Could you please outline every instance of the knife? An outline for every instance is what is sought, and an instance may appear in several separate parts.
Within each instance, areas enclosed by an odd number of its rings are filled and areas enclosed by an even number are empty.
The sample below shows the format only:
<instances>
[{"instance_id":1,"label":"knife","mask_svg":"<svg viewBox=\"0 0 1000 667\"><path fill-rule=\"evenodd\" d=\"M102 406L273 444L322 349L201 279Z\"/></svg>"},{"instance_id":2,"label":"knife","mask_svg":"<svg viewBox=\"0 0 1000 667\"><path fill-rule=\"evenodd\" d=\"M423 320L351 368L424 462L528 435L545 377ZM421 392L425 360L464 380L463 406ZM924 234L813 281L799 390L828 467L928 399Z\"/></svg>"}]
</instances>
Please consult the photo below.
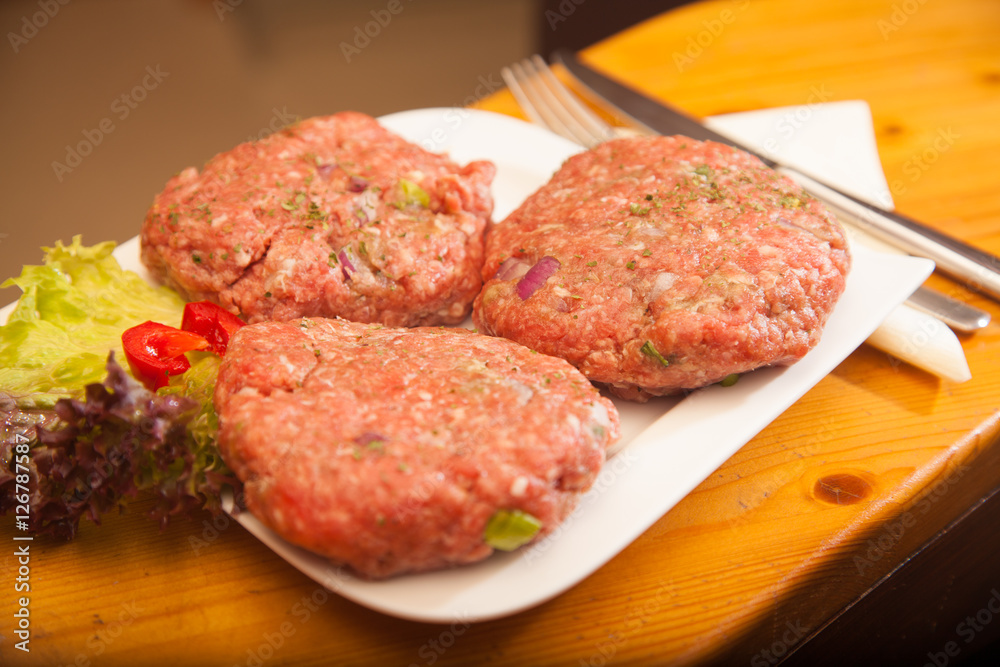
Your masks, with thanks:
<instances>
[{"instance_id":1,"label":"knife","mask_svg":"<svg viewBox=\"0 0 1000 667\"><path fill-rule=\"evenodd\" d=\"M849 195L756 152L705 126L693 118L591 69L582 63L569 51L561 49L553 53L552 60L562 65L581 87L632 126L650 134L678 134L701 140L710 140L726 144L755 155L766 164L794 180L809 193L822 201L847 221L880 239L910 254L933 259L938 268L968 287L1000 301L1000 258L965 243L893 211L886 211ZM980 309L925 288L920 288L918 297L926 309L930 309L953 328L968 332L984 327L990 320L990 314Z\"/></svg>"}]
</instances>

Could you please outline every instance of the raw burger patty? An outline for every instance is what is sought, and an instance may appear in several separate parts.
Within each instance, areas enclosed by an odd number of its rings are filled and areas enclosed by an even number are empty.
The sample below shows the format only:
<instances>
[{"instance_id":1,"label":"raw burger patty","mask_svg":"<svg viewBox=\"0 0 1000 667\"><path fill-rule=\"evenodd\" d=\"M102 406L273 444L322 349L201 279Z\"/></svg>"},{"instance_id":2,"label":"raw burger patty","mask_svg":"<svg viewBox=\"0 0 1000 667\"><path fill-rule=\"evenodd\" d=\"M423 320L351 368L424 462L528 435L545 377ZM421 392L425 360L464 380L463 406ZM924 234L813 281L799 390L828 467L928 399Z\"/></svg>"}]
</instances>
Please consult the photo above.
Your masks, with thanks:
<instances>
[{"instance_id":1,"label":"raw burger patty","mask_svg":"<svg viewBox=\"0 0 1000 667\"><path fill-rule=\"evenodd\" d=\"M463 167L392 134L370 117L353 111L298 122L260 141L245 143L210 160L201 171L189 167L172 178L155 199L145 218L141 236L142 260L153 274L191 300L210 299L250 321L286 320L302 316L341 316L352 320L400 326L462 322L482 284L483 233L493 208L490 186L496 168L489 162L475 162Z\"/></svg>"},{"instance_id":2,"label":"raw burger patty","mask_svg":"<svg viewBox=\"0 0 1000 667\"><path fill-rule=\"evenodd\" d=\"M475 562L494 551L484 540L484 527L497 510L520 510L537 518L543 526L535 539L549 533L570 513L579 495L592 485L605 459L605 449L620 436L616 408L566 361L534 353L512 342L459 329L425 328L401 329L321 318L248 325L234 335L220 370L214 398L220 421L219 443L224 459L243 482L247 506L257 517L289 541L347 565L366 577L376 578Z\"/></svg>"},{"instance_id":3,"label":"raw burger patty","mask_svg":"<svg viewBox=\"0 0 1000 667\"><path fill-rule=\"evenodd\" d=\"M700 387L765 365L794 363L819 341L823 327L843 290L851 259L844 233L834 216L801 189L748 154L715 142L701 142L678 136L613 140L569 159L553 177L506 219L489 230L484 277L488 279L474 306L473 320L482 332L509 338L541 352L566 358L590 378L621 397L638 400Z\"/></svg>"}]
</instances>

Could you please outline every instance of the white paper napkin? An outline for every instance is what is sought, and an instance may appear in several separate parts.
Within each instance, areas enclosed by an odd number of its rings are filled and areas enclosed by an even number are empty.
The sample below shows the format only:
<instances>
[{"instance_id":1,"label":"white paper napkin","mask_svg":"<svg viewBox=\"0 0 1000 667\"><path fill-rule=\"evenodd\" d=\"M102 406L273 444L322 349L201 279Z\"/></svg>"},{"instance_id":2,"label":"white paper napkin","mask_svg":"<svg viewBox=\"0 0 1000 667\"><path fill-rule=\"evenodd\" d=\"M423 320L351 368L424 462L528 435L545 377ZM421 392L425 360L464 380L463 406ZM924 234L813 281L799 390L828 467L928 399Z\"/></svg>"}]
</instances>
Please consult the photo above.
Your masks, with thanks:
<instances>
[{"instance_id":1,"label":"white paper napkin","mask_svg":"<svg viewBox=\"0 0 1000 667\"><path fill-rule=\"evenodd\" d=\"M816 103L715 116L704 120L707 126L753 149L759 153L828 183L841 190L885 209L893 209L893 199L879 159L870 107L863 101L841 101L829 103ZM964 352L953 331L938 319L903 304L893 311L867 342L893 356L950 381L962 382L972 378ZM845 224L852 243L862 243L885 252L901 252Z\"/></svg>"}]
</instances>

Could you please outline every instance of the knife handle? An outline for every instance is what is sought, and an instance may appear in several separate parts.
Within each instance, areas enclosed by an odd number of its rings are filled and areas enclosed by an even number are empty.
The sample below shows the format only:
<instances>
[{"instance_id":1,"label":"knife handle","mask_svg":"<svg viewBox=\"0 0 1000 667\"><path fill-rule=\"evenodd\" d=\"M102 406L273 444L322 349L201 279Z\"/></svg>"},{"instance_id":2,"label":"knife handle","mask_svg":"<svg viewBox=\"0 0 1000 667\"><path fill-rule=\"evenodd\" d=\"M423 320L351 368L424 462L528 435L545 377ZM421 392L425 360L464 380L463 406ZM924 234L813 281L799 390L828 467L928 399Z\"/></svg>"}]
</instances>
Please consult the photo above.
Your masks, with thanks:
<instances>
[{"instance_id":1,"label":"knife handle","mask_svg":"<svg viewBox=\"0 0 1000 667\"><path fill-rule=\"evenodd\" d=\"M827 186L789 167L779 166L776 170L792 179L811 195L819 199L848 221L874 236L910 254L934 260L938 268L971 289L981 292L996 299L1000 299L1000 258L963 242L898 213L884 210Z\"/></svg>"}]
</instances>

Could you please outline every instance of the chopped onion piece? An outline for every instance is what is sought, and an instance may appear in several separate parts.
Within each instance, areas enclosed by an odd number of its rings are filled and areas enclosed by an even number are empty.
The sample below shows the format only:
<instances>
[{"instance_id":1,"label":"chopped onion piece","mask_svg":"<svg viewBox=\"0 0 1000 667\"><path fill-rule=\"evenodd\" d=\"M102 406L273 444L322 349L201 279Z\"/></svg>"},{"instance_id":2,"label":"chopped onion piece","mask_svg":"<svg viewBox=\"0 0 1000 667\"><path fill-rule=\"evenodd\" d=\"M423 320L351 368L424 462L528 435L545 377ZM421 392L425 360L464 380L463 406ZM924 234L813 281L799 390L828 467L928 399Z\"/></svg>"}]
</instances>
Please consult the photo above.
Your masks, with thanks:
<instances>
[{"instance_id":1,"label":"chopped onion piece","mask_svg":"<svg viewBox=\"0 0 1000 667\"><path fill-rule=\"evenodd\" d=\"M331 163L327 164L320 164L317 168L317 172L320 177L324 179L328 179L332 173L338 166L336 163Z\"/></svg>"},{"instance_id":2,"label":"chopped onion piece","mask_svg":"<svg viewBox=\"0 0 1000 667\"><path fill-rule=\"evenodd\" d=\"M367 445L375 441L383 441L387 440L386 436L376 432L371 431L367 431L354 438L355 442L360 445Z\"/></svg>"},{"instance_id":3,"label":"chopped onion piece","mask_svg":"<svg viewBox=\"0 0 1000 667\"><path fill-rule=\"evenodd\" d=\"M349 280L352 278L350 274L356 272L356 269L350 261L348 256L345 250L341 250L337 256L340 262L341 269L345 280Z\"/></svg>"},{"instance_id":4,"label":"chopped onion piece","mask_svg":"<svg viewBox=\"0 0 1000 667\"><path fill-rule=\"evenodd\" d=\"M661 295L672 287L676 282L678 278L676 274L669 272L660 272L655 278L647 298L651 302L656 300Z\"/></svg>"},{"instance_id":5,"label":"chopped onion piece","mask_svg":"<svg viewBox=\"0 0 1000 667\"><path fill-rule=\"evenodd\" d=\"M522 278L521 277L529 271L530 265L523 261L513 258L509 258L501 263L494 276L495 279L504 281Z\"/></svg>"},{"instance_id":6,"label":"chopped onion piece","mask_svg":"<svg viewBox=\"0 0 1000 667\"><path fill-rule=\"evenodd\" d=\"M359 193L367 189L369 183L368 179L357 176L351 176L348 185L348 189L350 192Z\"/></svg>"},{"instance_id":7,"label":"chopped onion piece","mask_svg":"<svg viewBox=\"0 0 1000 667\"><path fill-rule=\"evenodd\" d=\"M376 204L378 201L378 195L372 190L365 190L358 200L358 204L355 210L355 215L361 223L366 223L374 221L377 217L377 212Z\"/></svg>"},{"instance_id":8,"label":"chopped onion piece","mask_svg":"<svg viewBox=\"0 0 1000 667\"><path fill-rule=\"evenodd\" d=\"M549 256L545 256L527 271L517 284L516 288L519 296L524 300L530 297L551 276L557 271L561 264L556 258Z\"/></svg>"}]
</instances>

